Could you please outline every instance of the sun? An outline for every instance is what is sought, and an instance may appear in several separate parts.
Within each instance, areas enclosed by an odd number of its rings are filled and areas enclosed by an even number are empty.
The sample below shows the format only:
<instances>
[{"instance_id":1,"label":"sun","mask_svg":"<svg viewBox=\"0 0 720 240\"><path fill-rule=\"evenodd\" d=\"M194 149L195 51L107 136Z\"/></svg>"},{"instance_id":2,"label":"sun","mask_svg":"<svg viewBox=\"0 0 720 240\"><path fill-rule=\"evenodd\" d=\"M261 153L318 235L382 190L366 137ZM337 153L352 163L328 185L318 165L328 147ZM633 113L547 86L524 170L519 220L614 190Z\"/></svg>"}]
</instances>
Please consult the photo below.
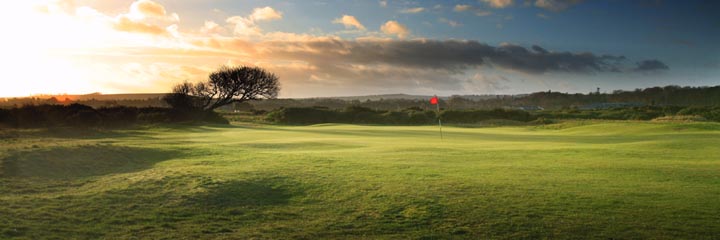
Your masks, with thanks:
<instances>
[{"instance_id":1,"label":"sun","mask_svg":"<svg viewBox=\"0 0 720 240\"><path fill-rule=\"evenodd\" d=\"M99 48L107 47L107 43L111 41L111 33L102 19L104 16L88 8L76 8L72 6L64 5L60 2L26 1L10 2L11 7L5 9L1 14L13 21L3 21L2 26L7 33L4 37L0 49L3 53L0 57L0 62L7 67L3 72L2 80L3 86L0 90L0 96L25 96L37 94L51 94L93 92L99 91L91 79L97 77L90 74L92 70L88 68L89 63L78 56Z\"/></svg>"}]
</instances>

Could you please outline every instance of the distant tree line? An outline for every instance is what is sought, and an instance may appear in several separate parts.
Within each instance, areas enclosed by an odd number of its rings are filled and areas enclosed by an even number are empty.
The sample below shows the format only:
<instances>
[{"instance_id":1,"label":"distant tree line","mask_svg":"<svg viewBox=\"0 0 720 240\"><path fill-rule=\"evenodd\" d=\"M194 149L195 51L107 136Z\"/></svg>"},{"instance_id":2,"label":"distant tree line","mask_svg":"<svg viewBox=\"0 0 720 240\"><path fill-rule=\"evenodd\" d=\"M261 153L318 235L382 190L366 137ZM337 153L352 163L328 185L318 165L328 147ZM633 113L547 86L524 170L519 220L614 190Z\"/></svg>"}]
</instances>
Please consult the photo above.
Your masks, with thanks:
<instances>
[{"instance_id":1,"label":"distant tree line","mask_svg":"<svg viewBox=\"0 0 720 240\"><path fill-rule=\"evenodd\" d=\"M720 106L720 86L708 87L692 87L666 86L648 88L631 91L616 90L611 93L592 92L587 94L577 93L573 94L550 91L540 92L523 95L498 95L493 98L474 99L462 96L454 96L440 99L441 108L452 110L510 108L533 106L541 107L545 109L566 109L581 108L587 105L598 103L632 103L636 105L655 106ZM397 111L413 107L418 107L425 110L430 110L434 108L424 99L386 99L361 101L357 100L345 100L329 98L312 98L308 99L273 99L262 101L249 101L250 108L259 110L270 111L283 107L325 107L331 109L343 109L349 106L357 106L369 108L376 110L393 110ZM230 111L232 106L227 106Z\"/></svg>"},{"instance_id":2,"label":"distant tree line","mask_svg":"<svg viewBox=\"0 0 720 240\"><path fill-rule=\"evenodd\" d=\"M541 111L534 113L535 116L551 119L595 119L618 120L650 120L666 116L696 116L700 119L711 121L720 121L720 106L692 106L688 107L680 106L644 106L640 107L621 108L603 109L592 109L588 110L568 109Z\"/></svg>"},{"instance_id":3,"label":"distant tree line","mask_svg":"<svg viewBox=\"0 0 720 240\"><path fill-rule=\"evenodd\" d=\"M195 122L228 123L218 112L239 110L259 116L267 114L265 119L270 122L282 124L346 123L365 124L385 124L408 125L434 124L439 116L445 123L454 124L476 123L485 121L500 120L519 122L543 122L561 119L650 120L667 116L692 116L697 120L720 121L720 87L681 87L673 86L649 88L632 91L616 91L611 94L596 93L586 94L568 94L548 91L521 96L500 96L495 98L471 99L455 96L440 101L443 110L438 115L426 99L410 99L346 100L326 98L308 99L272 99L277 93L277 78L269 73L244 67L225 73L228 78L216 78L215 83L209 81L200 85L185 83L176 87L175 91L162 99L165 107L147 106L142 107L106 105L94 106L55 100L39 104L28 104L0 109L0 127L13 127L28 128L66 126L101 127L114 127L148 123ZM604 102L641 102L639 106L602 109L586 109L581 106ZM516 109L517 106L540 106L546 109L541 111L525 111ZM239 87L259 82L264 83L255 85L265 90L252 90L243 96L243 92L253 88ZM251 69L256 80L240 77ZM233 69L223 68L217 72Z\"/></svg>"},{"instance_id":4,"label":"distant tree line","mask_svg":"<svg viewBox=\"0 0 720 240\"><path fill-rule=\"evenodd\" d=\"M116 107L104 107L95 109L89 106L79 104L61 105L46 105L29 105L21 107L8 109L0 109L0 127L27 128L77 127L106 128L126 127L138 124L149 124L179 122L193 122L198 120L195 116L183 114L172 109L168 108L145 107L141 108L120 106ZM227 123L229 122L216 113L213 117L204 117L201 121L216 123Z\"/></svg>"},{"instance_id":5,"label":"distant tree line","mask_svg":"<svg viewBox=\"0 0 720 240\"><path fill-rule=\"evenodd\" d=\"M553 91L548 91L519 95L505 95L487 96L480 98L473 96L454 96L440 99L442 109L457 110L508 108L535 106L551 110L581 108L588 105L600 103L631 103L635 105L654 106L720 106L720 86L708 87L692 87L666 86L664 87L654 87L630 91L616 90L610 93L592 92L585 94L578 93L572 94ZM416 107L426 110L431 110L435 107L429 104L426 99L385 99L363 100L348 100L333 98L278 99L271 98L260 100L248 99L242 102L234 102L215 108L222 111L272 111L280 108L305 107L323 107L331 109L343 109L353 105L378 110L389 110L398 111L409 108ZM121 106L148 107L171 107L163 98L155 98L143 100L97 100L69 101L58 99L21 98L0 100L0 107L8 108L29 105L54 104L62 104L66 105L76 103L91 106L95 108Z\"/></svg>"},{"instance_id":6,"label":"distant tree line","mask_svg":"<svg viewBox=\"0 0 720 240\"><path fill-rule=\"evenodd\" d=\"M537 119L527 111L508 109L476 110L451 110L441 111L439 114L434 111L425 110L415 107L406 109L399 111L392 111L374 110L369 108L358 106L351 106L341 110L318 107L312 108L284 108L270 112L267 116L267 120L271 122L283 124L308 124L331 123L368 124L413 125L419 125L436 124L439 116L445 123L456 123L460 124L467 123L477 123L489 120L506 120L522 122L527 122Z\"/></svg>"},{"instance_id":7,"label":"distant tree line","mask_svg":"<svg viewBox=\"0 0 720 240\"><path fill-rule=\"evenodd\" d=\"M592 119L615 120L651 120L668 116L693 116L693 120L720 121L720 106L715 107L707 106L703 107L697 106L688 107L670 106L646 106L638 107L588 110L570 109L537 111L531 112L522 110L502 108L490 109L462 110L445 110L438 112L420 109L416 107L397 111L376 110L358 106L352 106L344 109L331 109L322 107L302 108L282 108L271 112L266 116L267 121L280 124L309 124L332 123L369 124L409 125L419 125L436 124L439 116L443 123L454 124L472 124L492 122L509 123L539 123L544 124L563 119Z\"/></svg>"}]
</instances>

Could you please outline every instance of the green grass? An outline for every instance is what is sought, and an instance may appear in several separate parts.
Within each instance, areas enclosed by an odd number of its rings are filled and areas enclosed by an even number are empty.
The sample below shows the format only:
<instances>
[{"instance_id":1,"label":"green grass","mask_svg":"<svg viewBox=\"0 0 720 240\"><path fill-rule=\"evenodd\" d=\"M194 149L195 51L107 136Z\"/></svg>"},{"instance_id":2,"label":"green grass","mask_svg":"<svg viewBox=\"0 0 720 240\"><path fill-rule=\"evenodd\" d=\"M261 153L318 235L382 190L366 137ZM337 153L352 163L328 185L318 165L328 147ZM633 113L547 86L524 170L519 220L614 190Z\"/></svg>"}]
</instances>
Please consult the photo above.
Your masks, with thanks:
<instances>
[{"instance_id":1,"label":"green grass","mask_svg":"<svg viewBox=\"0 0 720 240\"><path fill-rule=\"evenodd\" d=\"M720 123L672 123L583 121L541 126L479 128L444 127L444 140L440 141L436 126L364 126L328 124L311 126L242 125L199 127L160 127L110 132L48 132L36 130L3 131L0 137L0 238L40 239L45 238L97 238L196 239L359 238L410 239L485 238L513 239L522 238L711 239L720 237Z\"/></svg>"}]
</instances>

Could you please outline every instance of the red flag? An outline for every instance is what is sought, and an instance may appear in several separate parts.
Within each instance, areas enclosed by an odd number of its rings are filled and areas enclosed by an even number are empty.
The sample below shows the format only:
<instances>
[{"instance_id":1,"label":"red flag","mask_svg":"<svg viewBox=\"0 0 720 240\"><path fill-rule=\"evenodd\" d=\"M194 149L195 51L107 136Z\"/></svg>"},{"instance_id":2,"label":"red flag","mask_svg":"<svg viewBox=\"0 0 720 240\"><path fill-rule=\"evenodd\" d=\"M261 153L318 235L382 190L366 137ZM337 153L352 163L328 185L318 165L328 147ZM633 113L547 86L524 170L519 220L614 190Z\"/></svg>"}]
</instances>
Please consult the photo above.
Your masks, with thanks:
<instances>
[{"instance_id":1,"label":"red flag","mask_svg":"<svg viewBox=\"0 0 720 240\"><path fill-rule=\"evenodd\" d=\"M434 105L438 104L438 100L437 96L433 96L430 100L430 104Z\"/></svg>"}]
</instances>

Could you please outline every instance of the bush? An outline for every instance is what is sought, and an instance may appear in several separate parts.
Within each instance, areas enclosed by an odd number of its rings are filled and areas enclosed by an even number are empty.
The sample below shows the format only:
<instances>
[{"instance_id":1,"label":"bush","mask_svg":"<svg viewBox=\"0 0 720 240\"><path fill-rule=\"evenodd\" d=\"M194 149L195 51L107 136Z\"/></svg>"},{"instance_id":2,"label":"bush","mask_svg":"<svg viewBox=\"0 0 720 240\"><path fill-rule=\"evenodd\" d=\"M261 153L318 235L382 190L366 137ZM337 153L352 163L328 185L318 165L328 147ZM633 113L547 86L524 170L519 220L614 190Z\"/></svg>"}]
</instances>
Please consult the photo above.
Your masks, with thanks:
<instances>
[{"instance_id":1,"label":"bush","mask_svg":"<svg viewBox=\"0 0 720 240\"><path fill-rule=\"evenodd\" d=\"M308 124L331 123L372 124L424 125L427 124L435 124L437 121L437 114L432 111L424 111L417 109L406 109L402 111L378 111L363 107L351 106L341 111L325 109L311 108L285 108L274 111L269 114L266 119L271 122L286 124ZM454 111L446 111L441 114L443 122L450 123L476 123L489 120L507 120L521 122L527 122L536 119L530 113L518 110L512 110L496 109L494 110Z\"/></svg>"},{"instance_id":2,"label":"bush","mask_svg":"<svg viewBox=\"0 0 720 240\"><path fill-rule=\"evenodd\" d=\"M89 110L80 110L68 113L70 114L66 117L65 122L67 126L84 127L95 127L99 125L102 121L102 119L98 112L93 109Z\"/></svg>"},{"instance_id":3,"label":"bush","mask_svg":"<svg viewBox=\"0 0 720 240\"><path fill-rule=\"evenodd\" d=\"M441 114L441 118L444 122L451 123L461 123L465 124L470 123L476 123L488 120L510 120L522 122L528 122L536 119L536 117L525 111L510 109L494 109L492 110L451 110L445 111Z\"/></svg>"},{"instance_id":4,"label":"bush","mask_svg":"<svg viewBox=\"0 0 720 240\"><path fill-rule=\"evenodd\" d=\"M326 109L312 108L283 108L269 113L266 119L271 122L287 124L317 124L322 123L341 122L338 113L334 111Z\"/></svg>"},{"instance_id":5,"label":"bush","mask_svg":"<svg viewBox=\"0 0 720 240\"><path fill-rule=\"evenodd\" d=\"M678 111L676 115L696 115L701 116L709 120L716 121L720 121L720 107L700 107L692 106L690 107L684 108Z\"/></svg>"},{"instance_id":6,"label":"bush","mask_svg":"<svg viewBox=\"0 0 720 240\"><path fill-rule=\"evenodd\" d=\"M543 125L552 124L556 123L556 121L551 119L549 119L542 117L540 117L532 121L531 122L531 123L536 124Z\"/></svg>"},{"instance_id":7,"label":"bush","mask_svg":"<svg viewBox=\"0 0 720 240\"><path fill-rule=\"evenodd\" d=\"M0 109L0 126L22 128L69 127L113 127L126 126L138 123L155 123L174 122L195 121L228 124L229 122L217 113L204 111L192 113L186 112L180 112L165 108L148 107L144 108L126 107L115 107L95 109L85 105L75 104L65 106L61 105L29 105L18 108L6 109Z\"/></svg>"},{"instance_id":8,"label":"bush","mask_svg":"<svg viewBox=\"0 0 720 240\"><path fill-rule=\"evenodd\" d=\"M103 125L108 127L125 126L131 125L136 123L138 118L139 110L135 107L131 107L119 106L117 107L101 108L97 110L103 116Z\"/></svg>"},{"instance_id":9,"label":"bush","mask_svg":"<svg viewBox=\"0 0 720 240\"><path fill-rule=\"evenodd\" d=\"M214 112L207 113L204 117L203 121L205 122L217 124L229 124L230 122L218 113L213 111Z\"/></svg>"},{"instance_id":10,"label":"bush","mask_svg":"<svg viewBox=\"0 0 720 240\"><path fill-rule=\"evenodd\" d=\"M695 115L678 115L674 116L665 116L652 119L652 121L667 122L698 122L707 121L707 119L701 116Z\"/></svg>"},{"instance_id":11,"label":"bush","mask_svg":"<svg viewBox=\"0 0 720 240\"><path fill-rule=\"evenodd\" d=\"M10 120L11 118L11 114L9 110L0 108L0 128L5 127L9 127L12 125Z\"/></svg>"}]
</instances>

